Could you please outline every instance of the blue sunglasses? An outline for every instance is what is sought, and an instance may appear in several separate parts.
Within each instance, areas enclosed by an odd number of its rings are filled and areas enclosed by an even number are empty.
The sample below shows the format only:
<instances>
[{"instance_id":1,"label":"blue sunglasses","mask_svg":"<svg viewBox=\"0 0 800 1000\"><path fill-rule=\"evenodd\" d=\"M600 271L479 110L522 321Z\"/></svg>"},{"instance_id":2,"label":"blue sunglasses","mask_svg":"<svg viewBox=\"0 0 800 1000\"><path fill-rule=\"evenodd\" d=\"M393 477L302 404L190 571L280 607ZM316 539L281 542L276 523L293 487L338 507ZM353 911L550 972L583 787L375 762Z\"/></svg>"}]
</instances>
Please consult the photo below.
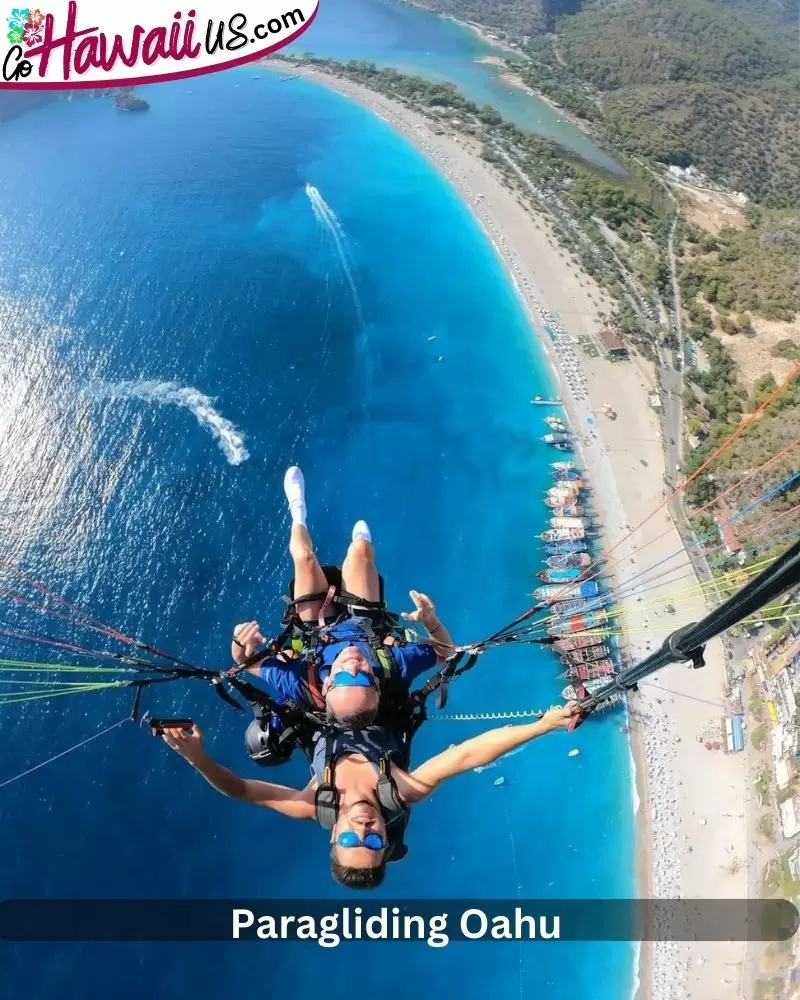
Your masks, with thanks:
<instances>
[{"instance_id":1,"label":"blue sunglasses","mask_svg":"<svg viewBox=\"0 0 800 1000\"><path fill-rule=\"evenodd\" d=\"M340 671L331 681L330 688L339 687L372 687L374 684L374 679L372 675L360 672L353 674L344 671Z\"/></svg>"},{"instance_id":2,"label":"blue sunglasses","mask_svg":"<svg viewBox=\"0 0 800 1000\"><path fill-rule=\"evenodd\" d=\"M384 838L380 834L371 832L366 834L363 840L354 831L344 831L338 835L335 842L339 846L346 848L366 847L371 850L383 850L386 845Z\"/></svg>"}]
</instances>

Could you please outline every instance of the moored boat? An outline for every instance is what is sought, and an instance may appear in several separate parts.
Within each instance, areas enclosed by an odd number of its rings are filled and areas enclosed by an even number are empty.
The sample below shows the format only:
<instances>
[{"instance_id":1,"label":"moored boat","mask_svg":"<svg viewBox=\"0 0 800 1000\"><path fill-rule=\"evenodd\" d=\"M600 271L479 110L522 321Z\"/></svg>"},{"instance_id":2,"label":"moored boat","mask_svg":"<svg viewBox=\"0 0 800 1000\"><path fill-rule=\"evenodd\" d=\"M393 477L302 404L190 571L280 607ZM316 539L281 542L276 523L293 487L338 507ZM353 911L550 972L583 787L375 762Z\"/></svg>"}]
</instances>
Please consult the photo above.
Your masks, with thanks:
<instances>
[{"instance_id":1,"label":"moored boat","mask_svg":"<svg viewBox=\"0 0 800 1000\"><path fill-rule=\"evenodd\" d=\"M558 556L566 554L581 553L587 553L587 547L584 541L574 540L548 543L545 547L547 553L551 556Z\"/></svg>"},{"instance_id":2,"label":"moored boat","mask_svg":"<svg viewBox=\"0 0 800 1000\"><path fill-rule=\"evenodd\" d=\"M538 578L544 582L553 584L566 583L577 581L581 574L581 570L577 568L558 568L556 569L546 569L537 574Z\"/></svg>"},{"instance_id":3,"label":"moored boat","mask_svg":"<svg viewBox=\"0 0 800 1000\"><path fill-rule=\"evenodd\" d=\"M585 552L569 552L561 554L551 555L546 560L547 567L552 569L569 568L584 568L591 565L591 556Z\"/></svg>"},{"instance_id":4,"label":"moored boat","mask_svg":"<svg viewBox=\"0 0 800 1000\"><path fill-rule=\"evenodd\" d=\"M610 658L610 651L608 647L604 642L596 646L574 650L563 655L562 659L570 665L576 665L596 662Z\"/></svg>"},{"instance_id":5,"label":"moored boat","mask_svg":"<svg viewBox=\"0 0 800 1000\"><path fill-rule=\"evenodd\" d=\"M555 501L549 499L544 502L552 509L554 515L564 517L582 517L585 513L584 507L580 504L571 501L567 502Z\"/></svg>"},{"instance_id":6,"label":"moored boat","mask_svg":"<svg viewBox=\"0 0 800 1000\"><path fill-rule=\"evenodd\" d=\"M551 623L548 629L549 634L555 636L569 636L589 631L593 629L599 629L606 625L609 616L603 610L586 614L578 615Z\"/></svg>"},{"instance_id":7,"label":"moored boat","mask_svg":"<svg viewBox=\"0 0 800 1000\"><path fill-rule=\"evenodd\" d=\"M561 502L577 502L580 496L580 489L567 484L563 487L560 486L549 489L545 495L546 501L556 501L557 504Z\"/></svg>"},{"instance_id":8,"label":"moored boat","mask_svg":"<svg viewBox=\"0 0 800 1000\"><path fill-rule=\"evenodd\" d=\"M551 605L552 613L560 617L567 617L577 614L586 614L603 608L610 599L610 595L601 595L589 600L582 599L559 602Z\"/></svg>"},{"instance_id":9,"label":"moored boat","mask_svg":"<svg viewBox=\"0 0 800 1000\"><path fill-rule=\"evenodd\" d=\"M596 597L599 592L599 587L596 581L588 581L575 585L566 587L557 585L550 585L539 587L534 590L534 596L539 601L555 600L562 598L566 600Z\"/></svg>"},{"instance_id":10,"label":"moored boat","mask_svg":"<svg viewBox=\"0 0 800 1000\"><path fill-rule=\"evenodd\" d=\"M600 678L586 681L584 686L588 694L592 694L607 684L609 680ZM562 697L568 701L575 700L579 697L573 686L569 685L562 690Z\"/></svg>"},{"instance_id":11,"label":"moored boat","mask_svg":"<svg viewBox=\"0 0 800 1000\"><path fill-rule=\"evenodd\" d=\"M571 668L567 672L568 679L572 681L578 680L584 682L594 680L602 680L606 681L615 674L613 662L609 660L604 662L609 666L599 664L583 665Z\"/></svg>"},{"instance_id":12,"label":"moored boat","mask_svg":"<svg viewBox=\"0 0 800 1000\"><path fill-rule=\"evenodd\" d=\"M566 482L580 480L582 479L581 473L573 469L573 470L561 472L557 472L554 474L557 481L562 482Z\"/></svg>"},{"instance_id":13,"label":"moored boat","mask_svg":"<svg viewBox=\"0 0 800 1000\"><path fill-rule=\"evenodd\" d=\"M549 416L544 418L544 422L553 430L567 432L567 426L561 418L554 416Z\"/></svg>"},{"instance_id":14,"label":"moored boat","mask_svg":"<svg viewBox=\"0 0 800 1000\"><path fill-rule=\"evenodd\" d=\"M585 531L581 528L557 528L547 530L538 537L546 542L552 543L557 542L569 542L582 541L585 537Z\"/></svg>"},{"instance_id":15,"label":"moored boat","mask_svg":"<svg viewBox=\"0 0 800 1000\"><path fill-rule=\"evenodd\" d=\"M569 442L556 442L553 446L556 450L563 451L572 451L574 446Z\"/></svg>"},{"instance_id":16,"label":"moored boat","mask_svg":"<svg viewBox=\"0 0 800 1000\"><path fill-rule=\"evenodd\" d=\"M555 516L549 519L549 526L552 528L579 528L585 530L587 525L584 519L576 517L565 517Z\"/></svg>"},{"instance_id":17,"label":"moored boat","mask_svg":"<svg viewBox=\"0 0 800 1000\"><path fill-rule=\"evenodd\" d=\"M547 444L554 445L568 443L571 437L566 433L562 432L560 433L552 433L546 434L541 437L541 441Z\"/></svg>"},{"instance_id":18,"label":"moored boat","mask_svg":"<svg viewBox=\"0 0 800 1000\"><path fill-rule=\"evenodd\" d=\"M557 461L550 464L555 473L564 472L573 472L575 468L574 462L564 461Z\"/></svg>"},{"instance_id":19,"label":"moored boat","mask_svg":"<svg viewBox=\"0 0 800 1000\"><path fill-rule=\"evenodd\" d=\"M560 639L554 643L554 649L558 652L564 653L593 647L604 644L604 638L601 636L584 635L586 636L576 636L570 639Z\"/></svg>"}]
</instances>

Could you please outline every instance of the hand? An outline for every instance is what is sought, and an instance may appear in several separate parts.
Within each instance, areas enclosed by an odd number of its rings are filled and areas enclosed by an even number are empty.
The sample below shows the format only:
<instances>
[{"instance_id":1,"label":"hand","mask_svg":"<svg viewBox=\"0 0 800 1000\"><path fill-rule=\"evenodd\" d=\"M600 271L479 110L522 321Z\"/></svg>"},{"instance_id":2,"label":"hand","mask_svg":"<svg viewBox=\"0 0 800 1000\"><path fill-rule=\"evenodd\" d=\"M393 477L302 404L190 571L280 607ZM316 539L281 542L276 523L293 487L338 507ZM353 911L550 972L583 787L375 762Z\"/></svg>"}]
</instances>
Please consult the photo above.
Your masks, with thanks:
<instances>
[{"instance_id":1,"label":"hand","mask_svg":"<svg viewBox=\"0 0 800 1000\"><path fill-rule=\"evenodd\" d=\"M428 596L412 589L409 594L415 606L415 611L408 613L404 613L400 616L409 621L422 623L429 630L435 628L439 623L434 604Z\"/></svg>"},{"instance_id":2,"label":"hand","mask_svg":"<svg viewBox=\"0 0 800 1000\"><path fill-rule=\"evenodd\" d=\"M257 622L253 621L237 625L233 633L233 640L231 646L231 656L236 663L241 664L256 652L257 648L266 641L261 633Z\"/></svg>"},{"instance_id":3,"label":"hand","mask_svg":"<svg viewBox=\"0 0 800 1000\"><path fill-rule=\"evenodd\" d=\"M178 729L165 729L162 738L167 745L191 763L195 763L204 756L203 736L198 726L194 725L193 729L189 732Z\"/></svg>"},{"instance_id":4,"label":"hand","mask_svg":"<svg viewBox=\"0 0 800 1000\"><path fill-rule=\"evenodd\" d=\"M579 712L578 701L572 701L564 706L554 707L545 712L541 720L551 731L557 729L568 729Z\"/></svg>"}]
</instances>

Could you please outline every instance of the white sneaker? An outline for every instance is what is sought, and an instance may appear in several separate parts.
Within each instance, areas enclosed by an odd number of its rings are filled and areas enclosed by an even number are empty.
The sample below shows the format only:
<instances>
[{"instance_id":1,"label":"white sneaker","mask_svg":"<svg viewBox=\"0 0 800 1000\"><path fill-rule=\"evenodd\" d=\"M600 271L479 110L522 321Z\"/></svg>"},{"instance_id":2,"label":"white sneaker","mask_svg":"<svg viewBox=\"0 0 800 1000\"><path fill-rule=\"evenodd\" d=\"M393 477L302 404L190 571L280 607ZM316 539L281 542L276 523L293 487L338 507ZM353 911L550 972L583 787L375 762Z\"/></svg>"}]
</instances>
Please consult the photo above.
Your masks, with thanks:
<instances>
[{"instance_id":1,"label":"white sneaker","mask_svg":"<svg viewBox=\"0 0 800 1000\"><path fill-rule=\"evenodd\" d=\"M287 471L284 478L284 489L290 510L294 519L304 523L306 518L305 483L303 474L300 468L292 465Z\"/></svg>"},{"instance_id":2,"label":"white sneaker","mask_svg":"<svg viewBox=\"0 0 800 1000\"><path fill-rule=\"evenodd\" d=\"M352 540L355 541L359 538L362 538L368 542L372 543L372 536L368 524L363 519L356 522L353 528L352 535Z\"/></svg>"}]
</instances>

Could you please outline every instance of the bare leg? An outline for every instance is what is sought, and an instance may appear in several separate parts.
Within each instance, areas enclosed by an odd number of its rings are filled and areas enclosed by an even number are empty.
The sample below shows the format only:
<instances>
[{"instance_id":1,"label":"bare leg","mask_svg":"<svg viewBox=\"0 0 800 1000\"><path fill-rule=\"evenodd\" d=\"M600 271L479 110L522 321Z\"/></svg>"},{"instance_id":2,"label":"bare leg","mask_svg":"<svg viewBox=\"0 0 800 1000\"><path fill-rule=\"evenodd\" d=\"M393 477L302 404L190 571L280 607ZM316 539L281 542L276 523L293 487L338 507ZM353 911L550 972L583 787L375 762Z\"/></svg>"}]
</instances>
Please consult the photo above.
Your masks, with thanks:
<instances>
[{"instance_id":1,"label":"bare leg","mask_svg":"<svg viewBox=\"0 0 800 1000\"><path fill-rule=\"evenodd\" d=\"M362 537L357 537L349 546L346 557L342 566L342 579L343 589L349 593L375 603L380 600L380 586L378 572L375 564L374 549L372 543Z\"/></svg>"},{"instance_id":2,"label":"bare leg","mask_svg":"<svg viewBox=\"0 0 800 1000\"><path fill-rule=\"evenodd\" d=\"M294 592L296 596L300 596L327 591L328 583L314 551L312 542L306 526L297 523L292 525L290 537L289 550L293 562L295 579ZM323 601L305 602L297 607L298 616L304 621L312 621L316 620L322 607Z\"/></svg>"}]
</instances>

